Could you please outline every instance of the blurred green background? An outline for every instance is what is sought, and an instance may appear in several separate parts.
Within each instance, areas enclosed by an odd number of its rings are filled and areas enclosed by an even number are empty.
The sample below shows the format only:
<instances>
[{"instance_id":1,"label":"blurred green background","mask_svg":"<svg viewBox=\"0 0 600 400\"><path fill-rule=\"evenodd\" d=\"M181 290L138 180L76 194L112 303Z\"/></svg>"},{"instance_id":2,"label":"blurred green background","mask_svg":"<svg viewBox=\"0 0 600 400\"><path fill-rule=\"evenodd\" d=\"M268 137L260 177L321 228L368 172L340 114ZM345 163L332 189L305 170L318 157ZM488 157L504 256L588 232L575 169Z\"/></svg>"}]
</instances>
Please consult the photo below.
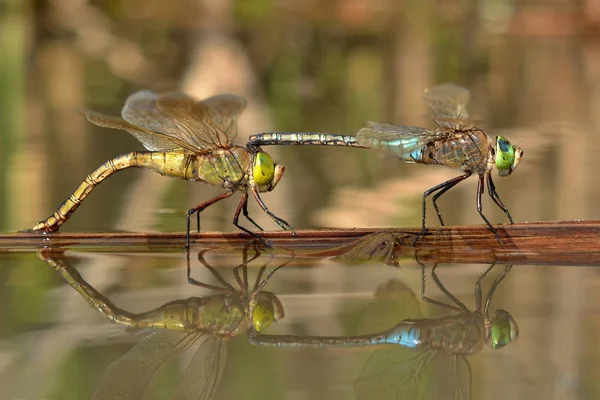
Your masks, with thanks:
<instances>
[{"instance_id":1,"label":"blurred green background","mask_svg":"<svg viewBox=\"0 0 600 400\"><path fill-rule=\"evenodd\" d=\"M6 232L30 227L50 214L89 173L107 159L132 150L142 150L142 145L126 133L93 127L75 111L81 107L118 115L126 96L143 87L158 91L178 89L199 98L228 91L247 97L250 105L241 119L238 142L244 144L249 134L272 131L315 131L354 134L367 120L432 127L420 96L424 88L450 80L472 89L471 113L492 136L500 132L524 148L524 158L518 170L509 179L496 179L499 193L517 221L582 218L598 218L599 186L597 182L600 118L595 109L600 99L600 0L574 1L443 0L437 1L314 1L292 2L269 0L194 1L190 0L21 1L2 0L0 22L0 229ZM440 167L405 165L393 157L359 149L297 148L267 148L287 168L283 181L265 199L270 208L297 228L314 227L418 226L421 212L421 192L457 173ZM221 192L216 187L164 178L152 172L128 170L108 179L85 202L63 229L67 231L160 230L183 230L185 210ZM446 195L439 204L449 224L482 223L475 209L475 179L471 179ZM230 230L235 198L208 209L203 216L203 229ZM506 222L503 214L487 198L483 209L494 222ZM269 229L277 228L252 204L251 213Z\"/></svg>"}]
</instances>

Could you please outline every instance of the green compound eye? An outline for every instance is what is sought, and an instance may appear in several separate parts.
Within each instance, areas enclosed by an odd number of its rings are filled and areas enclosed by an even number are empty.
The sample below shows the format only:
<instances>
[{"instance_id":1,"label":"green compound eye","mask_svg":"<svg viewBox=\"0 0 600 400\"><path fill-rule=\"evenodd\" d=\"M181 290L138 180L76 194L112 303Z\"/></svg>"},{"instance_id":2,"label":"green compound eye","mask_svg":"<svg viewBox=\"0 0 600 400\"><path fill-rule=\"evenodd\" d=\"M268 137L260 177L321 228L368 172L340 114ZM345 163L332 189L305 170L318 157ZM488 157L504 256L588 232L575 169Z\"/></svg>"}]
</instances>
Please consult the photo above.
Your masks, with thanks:
<instances>
[{"instance_id":1,"label":"green compound eye","mask_svg":"<svg viewBox=\"0 0 600 400\"><path fill-rule=\"evenodd\" d=\"M274 310L271 304L257 304L254 309L253 318L252 322L255 332L261 332L271 325L275 320Z\"/></svg>"},{"instance_id":2,"label":"green compound eye","mask_svg":"<svg viewBox=\"0 0 600 400\"><path fill-rule=\"evenodd\" d=\"M491 343L492 349L498 349L503 347L513 341L517 340L519 331L515 321L509 313L504 310L497 310L496 314L492 320L491 333Z\"/></svg>"},{"instance_id":3,"label":"green compound eye","mask_svg":"<svg viewBox=\"0 0 600 400\"><path fill-rule=\"evenodd\" d=\"M260 152L255 155L254 161L253 172L253 176L255 183L260 186L269 185L274 180L275 167L274 163L272 159L268 153Z\"/></svg>"},{"instance_id":4,"label":"green compound eye","mask_svg":"<svg viewBox=\"0 0 600 400\"><path fill-rule=\"evenodd\" d=\"M495 163L499 173L502 176L510 174L512 168L515 161L515 150L513 146L504 138L498 136L496 140L496 150Z\"/></svg>"},{"instance_id":5,"label":"green compound eye","mask_svg":"<svg viewBox=\"0 0 600 400\"><path fill-rule=\"evenodd\" d=\"M252 317L252 323L253 327L256 332L262 332L274 322L284 317L283 307L280 301L273 293L267 291L258 293L257 298Z\"/></svg>"}]
</instances>

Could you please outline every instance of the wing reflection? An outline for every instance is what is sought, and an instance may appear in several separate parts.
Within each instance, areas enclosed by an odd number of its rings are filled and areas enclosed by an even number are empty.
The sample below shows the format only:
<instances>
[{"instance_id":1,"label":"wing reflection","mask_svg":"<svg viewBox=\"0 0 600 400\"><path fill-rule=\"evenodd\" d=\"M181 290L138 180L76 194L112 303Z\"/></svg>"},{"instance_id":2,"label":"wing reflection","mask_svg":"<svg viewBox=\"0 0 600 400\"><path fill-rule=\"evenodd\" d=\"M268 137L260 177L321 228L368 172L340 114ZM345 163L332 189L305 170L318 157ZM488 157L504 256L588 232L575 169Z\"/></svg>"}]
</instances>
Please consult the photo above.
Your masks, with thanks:
<instances>
[{"instance_id":1,"label":"wing reflection","mask_svg":"<svg viewBox=\"0 0 600 400\"><path fill-rule=\"evenodd\" d=\"M389 265L398 267L400 258L407 255L407 249L409 249L411 255L415 252L412 243L411 235L398 232L377 232L360 238L341 248L342 254L333 258L336 260L344 262L353 262L378 261Z\"/></svg>"},{"instance_id":2,"label":"wing reflection","mask_svg":"<svg viewBox=\"0 0 600 400\"><path fill-rule=\"evenodd\" d=\"M149 329L150 333L144 337L126 354L112 363L103 374L94 393L93 399L141 399L151 393L154 383L165 366L196 343L198 348L170 399L210 399L214 393L225 365L226 349L226 340L244 333L249 329L259 332L284 316L282 305L276 295L263 289L276 271L291 261L284 262L265 275L268 262L262 266L253 285L249 288L247 265L261 255L258 251L251 257L244 251L242 263L233 269L237 287L226 282L217 270L209 265L204 256L206 251L199 252L198 260L223 286L215 286L200 282L191 277L191 266L188 252L188 280L191 284L209 289L217 293L202 297L193 297L172 301L152 310L135 314L119 308L83 279L79 272L69 264L62 251L45 249L38 253L39 257L59 273L62 278L87 301L90 306L112 322L136 329Z\"/></svg>"}]
</instances>

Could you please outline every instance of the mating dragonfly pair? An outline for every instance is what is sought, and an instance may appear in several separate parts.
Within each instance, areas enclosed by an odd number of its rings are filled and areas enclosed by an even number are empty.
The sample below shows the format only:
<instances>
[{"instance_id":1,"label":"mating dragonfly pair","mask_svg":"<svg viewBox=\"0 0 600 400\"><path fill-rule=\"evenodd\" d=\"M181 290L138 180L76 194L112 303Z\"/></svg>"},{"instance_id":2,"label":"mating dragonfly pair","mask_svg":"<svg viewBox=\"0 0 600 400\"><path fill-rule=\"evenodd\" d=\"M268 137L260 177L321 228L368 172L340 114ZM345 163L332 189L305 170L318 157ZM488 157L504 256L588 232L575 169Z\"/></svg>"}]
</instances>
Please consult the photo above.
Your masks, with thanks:
<instances>
[{"instance_id":1,"label":"mating dragonfly pair","mask_svg":"<svg viewBox=\"0 0 600 400\"><path fill-rule=\"evenodd\" d=\"M524 150L498 135L494 140L470 121L466 106L470 98L470 90L454 84L443 84L425 91L423 98L430 108L438 129L390 125L371 122L354 136L316 133L293 133L287 132L265 133L251 136L246 148L234 143L237 132L237 119L247 105L242 97L229 94L219 95L199 101L180 93L157 94L150 91L138 91L127 99L120 118L89 111L81 112L89 121L100 126L127 131L138 139L148 151L134 151L109 160L87 176L52 215L34 227L33 231L56 232L98 184L117 171L133 167L151 169L163 175L220 186L225 192L192 208L187 212L186 245L190 244L191 217L196 214L198 231L200 227L200 212L239 191L243 194L233 216L233 224L243 231L261 240L261 236L239 224L240 212L259 230L263 230L248 214L247 204L250 192L263 210L283 229L293 230L289 223L273 214L262 200L260 194L274 189L284 174L284 165L275 163L269 154L260 149L265 145L321 145L359 147L385 150L394 154L407 163L439 164L458 170L463 174L426 190L423 195L422 229L415 241L426 232L426 198L433 194L433 204L441 224L445 225L436 202L440 196L459 183L474 174L478 174L477 210L497 239L502 242L498 232L482 212L482 195L486 182L490 197L505 213L512 224L514 220L498 195L490 173L495 166L500 176L509 176L518 165Z\"/></svg>"}]
</instances>

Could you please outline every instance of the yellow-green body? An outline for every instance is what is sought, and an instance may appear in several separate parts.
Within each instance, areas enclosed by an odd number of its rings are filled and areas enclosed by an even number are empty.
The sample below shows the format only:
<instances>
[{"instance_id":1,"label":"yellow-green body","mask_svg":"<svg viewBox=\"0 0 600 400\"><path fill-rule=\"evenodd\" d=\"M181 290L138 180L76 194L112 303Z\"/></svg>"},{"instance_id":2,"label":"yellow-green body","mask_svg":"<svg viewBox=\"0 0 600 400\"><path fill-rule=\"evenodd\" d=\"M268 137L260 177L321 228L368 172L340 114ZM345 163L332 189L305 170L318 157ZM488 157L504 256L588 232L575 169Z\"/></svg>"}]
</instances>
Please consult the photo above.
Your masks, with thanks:
<instances>
[{"instance_id":1,"label":"yellow-green body","mask_svg":"<svg viewBox=\"0 0 600 400\"><path fill-rule=\"evenodd\" d=\"M84 280L76 269L66 264L59 258L46 256L43 250L41 258L60 274L62 278L82 296L90 306L112 322L132 328L139 329L161 329L189 333L209 334L224 337L233 337L244 333L253 325L255 330L266 329L270 324L282 316L273 305L280 302L273 293L265 291L259 292L257 296L249 296L244 293L234 291L202 297L192 297L167 303L151 311L135 314L119 308ZM260 309L260 313L254 313L255 307Z\"/></svg>"},{"instance_id":2,"label":"yellow-green body","mask_svg":"<svg viewBox=\"0 0 600 400\"><path fill-rule=\"evenodd\" d=\"M114 173L121 170L134 167L150 169L163 175L176 178L202 182L232 190L246 190L252 165L252 156L244 147L234 146L228 149L215 149L204 154L190 154L184 151L156 152L132 152L121 155L106 162L86 177L84 181L74 190L53 215L37 224L32 230L55 231L63 224L95 187Z\"/></svg>"}]
</instances>

